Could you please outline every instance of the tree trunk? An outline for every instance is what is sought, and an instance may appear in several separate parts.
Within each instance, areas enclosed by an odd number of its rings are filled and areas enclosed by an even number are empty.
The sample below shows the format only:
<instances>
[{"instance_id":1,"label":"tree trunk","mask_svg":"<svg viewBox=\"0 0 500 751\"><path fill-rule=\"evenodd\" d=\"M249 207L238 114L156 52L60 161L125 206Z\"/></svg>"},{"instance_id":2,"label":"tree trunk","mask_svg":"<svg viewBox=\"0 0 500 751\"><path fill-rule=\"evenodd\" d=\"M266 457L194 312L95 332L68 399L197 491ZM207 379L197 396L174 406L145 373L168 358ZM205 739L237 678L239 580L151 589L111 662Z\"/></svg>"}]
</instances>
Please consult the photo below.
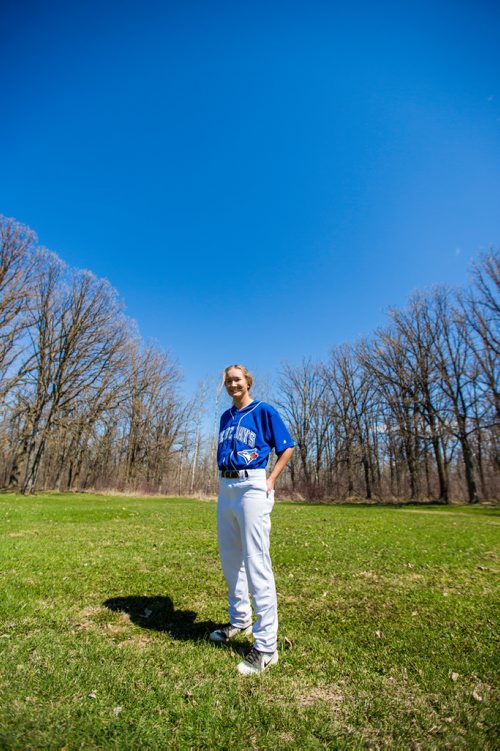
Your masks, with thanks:
<instances>
[{"instance_id":1,"label":"tree trunk","mask_svg":"<svg viewBox=\"0 0 500 751\"><path fill-rule=\"evenodd\" d=\"M28 453L27 464L23 484L20 492L24 495L33 494L35 490L40 464L44 454L45 448L45 437L42 437L36 450L33 442L33 448Z\"/></svg>"},{"instance_id":2,"label":"tree trunk","mask_svg":"<svg viewBox=\"0 0 500 751\"><path fill-rule=\"evenodd\" d=\"M469 503L474 504L478 503L479 501L476 484L474 476L473 457L472 451L467 436L463 432L460 439L465 468L465 474L467 486Z\"/></svg>"}]
</instances>

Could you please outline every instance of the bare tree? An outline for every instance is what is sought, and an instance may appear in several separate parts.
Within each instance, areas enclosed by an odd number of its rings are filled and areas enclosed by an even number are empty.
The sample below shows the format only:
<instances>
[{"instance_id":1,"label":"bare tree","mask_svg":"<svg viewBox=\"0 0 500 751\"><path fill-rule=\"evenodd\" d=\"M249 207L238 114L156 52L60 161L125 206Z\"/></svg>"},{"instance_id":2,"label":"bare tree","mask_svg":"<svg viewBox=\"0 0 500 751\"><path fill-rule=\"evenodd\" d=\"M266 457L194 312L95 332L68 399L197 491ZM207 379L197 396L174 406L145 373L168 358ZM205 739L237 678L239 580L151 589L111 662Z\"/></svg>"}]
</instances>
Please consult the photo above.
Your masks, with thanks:
<instances>
[{"instance_id":1,"label":"bare tree","mask_svg":"<svg viewBox=\"0 0 500 751\"><path fill-rule=\"evenodd\" d=\"M432 294L438 324L442 333L443 347L434 351L440 375L440 385L448 403L448 408L443 407L440 418L452 435L456 436L461 445L469 503L479 502L474 467L474 454L470 435L477 429L472 420L477 391L474 386L478 371L471 363L471 346L466 322L451 301L449 292L444 289L438 289Z\"/></svg>"},{"instance_id":2,"label":"bare tree","mask_svg":"<svg viewBox=\"0 0 500 751\"><path fill-rule=\"evenodd\" d=\"M300 366L296 367L286 364L282 368L279 381L279 398L277 402L288 424L297 443L301 474L303 478L307 494L317 494L320 489L320 475L322 469L327 425L325 417L323 396L325 385L320 368L305 359ZM293 473L295 466L295 461L291 463Z\"/></svg>"},{"instance_id":3,"label":"bare tree","mask_svg":"<svg viewBox=\"0 0 500 751\"><path fill-rule=\"evenodd\" d=\"M487 395L495 411L495 423L500 425L500 394L498 387L500 370L500 253L490 252L481 258L473 267L473 286L460 295L459 302L461 315L468 328L469 342L475 356L482 378Z\"/></svg>"},{"instance_id":4,"label":"bare tree","mask_svg":"<svg viewBox=\"0 0 500 751\"><path fill-rule=\"evenodd\" d=\"M440 415L443 410L443 401L440 386L440 373L438 353L442 351L443 346L442 331L435 314L432 298L418 293L410 301L408 308L404 310L391 310L391 316L395 329L401 337L401 353L404 361L402 373L411 374L415 392L415 405L427 428L434 455L439 485L439 500L447 503L449 499L449 487L448 464L445 447L446 439L441 428ZM426 462L426 475L429 468ZM423 458L427 457L426 451Z\"/></svg>"},{"instance_id":5,"label":"bare tree","mask_svg":"<svg viewBox=\"0 0 500 751\"><path fill-rule=\"evenodd\" d=\"M124 406L124 441L126 450L125 471L125 484L141 482L152 485L161 486L166 477L172 457L174 445L180 434L183 416L182 408L176 394L176 387L179 381L179 372L177 366L171 362L167 354L150 345L143 349L138 343L132 357L130 372L128 378L128 394Z\"/></svg>"},{"instance_id":6,"label":"bare tree","mask_svg":"<svg viewBox=\"0 0 500 751\"><path fill-rule=\"evenodd\" d=\"M18 380L18 373L15 365L20 353L19 347L27 325L27 305L33 290L36 277L36 237L34 233L14 220L0 215L0 400L4 398Z\"/></svg>"},{"instance_id":7,"label":"bare tree","mask_svg":"<svg viewBox=\"0 0 500 751\"><path fill-rule=\"evenodd\" d=\"M393 440L397 434L408 473L410 495L411 499L416 499L420 493L419 469L420 447L418 432L416 428L416 416L418 412L418 391L414 370L408 368L405 355L405 343L401 333L391 328L377 330L375 338L363 347L360 356L368 374L372 378L379 397L386 405L386 429ZM393 459L397 461L398 449L392 449Z\"/></svg>"},{"instance_id":8,"label":"bare tree","mask_svg":"<svg viewBox=\"0 0 500 751\"><path fill-rule=\"evenodd\" d=\"M122 355L126 337L121 310L114 291L105 280L96 279L90 272L73 272L67 285L63 283L64 266L56 256L47 254L45 270L40 280L34 300L30 307L32 352L23 369L26 382L31 386L25 406L27 438L23 446L25 450L25 470L21 489L24 494L33 492L49 436L58 423L65 418L85 395L91 400L100 389Z\"/></svg>"},{"instance_id":9,"label":"bare tree","mask_svg":"<svg viewBox=\"0 0 500 751\"><path fill-rule=\"evenodd\" d=\"M340 458L344 461L347 471L348 495L353 494L358 464L362 466L365 498L371 499L373 495L373 483L374 479L372 450L370 433L367 429L369 422L367 418L373 393L368 375L362 359L353 345L342 345L332 351L329 362L324 371L325 383L332 409L331 414L332 420L339 419L340 429L343 441L337 450Z\"/></svg>"}]
</instances>

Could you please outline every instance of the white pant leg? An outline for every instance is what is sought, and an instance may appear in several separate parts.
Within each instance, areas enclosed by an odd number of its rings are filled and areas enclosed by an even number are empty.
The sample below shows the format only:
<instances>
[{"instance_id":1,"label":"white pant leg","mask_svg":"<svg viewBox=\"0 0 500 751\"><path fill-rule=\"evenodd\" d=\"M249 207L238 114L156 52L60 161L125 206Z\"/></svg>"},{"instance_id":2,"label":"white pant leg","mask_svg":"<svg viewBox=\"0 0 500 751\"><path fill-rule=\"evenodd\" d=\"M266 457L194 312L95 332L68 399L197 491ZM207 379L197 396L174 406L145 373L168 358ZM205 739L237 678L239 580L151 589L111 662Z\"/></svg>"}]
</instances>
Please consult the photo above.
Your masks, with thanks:
<instances>
[{"instance_id":1,"label":"white pant leg","mask_svg":"<svg viewBox=\"0 0 500 751\"><path fill-rule=\"evenodd\" d=\"M242 538L243 555L247 578L256 618L253 630L255 649L266 652L273 652L277 646L278 619L276 589L270 554L270 539L271 521L270 516L274 503L274 493L267 493L265 473L260 477L252 477L242 483L239 501L236 507Z\"/></svg>"},{"instance_id":2,"label":"white pant leg","mask_svg":"<svg viewBox=\"0 0 500 751\"><path fill-rule=\"evenodd\" d=\"M252 612L249 598L247 578L245 568L240 522L233 507L238 501L240 494L230 481L221 478L217 508L217 522L219 553L222 567L228 590L229 620L233 625L242 628L246 627L252 623Z\"/></svg>"}]
</instances>

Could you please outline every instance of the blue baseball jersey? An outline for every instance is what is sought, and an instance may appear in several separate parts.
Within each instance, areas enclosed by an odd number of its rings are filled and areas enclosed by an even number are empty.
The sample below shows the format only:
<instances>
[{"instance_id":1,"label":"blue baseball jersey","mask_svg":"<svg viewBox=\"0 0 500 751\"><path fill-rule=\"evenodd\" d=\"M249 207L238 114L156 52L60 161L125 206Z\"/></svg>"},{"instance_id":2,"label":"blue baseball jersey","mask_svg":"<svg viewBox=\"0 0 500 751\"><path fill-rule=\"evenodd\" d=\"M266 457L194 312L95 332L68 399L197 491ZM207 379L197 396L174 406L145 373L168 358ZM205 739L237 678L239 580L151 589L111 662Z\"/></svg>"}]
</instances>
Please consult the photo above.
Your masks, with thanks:
<instances>
[{"instance_id":1,"label":"blue baseball jersey","mask_svg":"<svg viewBox=\"0 0 500 751\"><path fill-rule=\"evenodd\" d=\"M220 422L220 427L217 459L219 468L224 469L260 469L266 467L272 448L278 454L295 444L277 411L267 403L255 400L239 411L235 406L223 413Z\"/></svg>"}]
</instances>

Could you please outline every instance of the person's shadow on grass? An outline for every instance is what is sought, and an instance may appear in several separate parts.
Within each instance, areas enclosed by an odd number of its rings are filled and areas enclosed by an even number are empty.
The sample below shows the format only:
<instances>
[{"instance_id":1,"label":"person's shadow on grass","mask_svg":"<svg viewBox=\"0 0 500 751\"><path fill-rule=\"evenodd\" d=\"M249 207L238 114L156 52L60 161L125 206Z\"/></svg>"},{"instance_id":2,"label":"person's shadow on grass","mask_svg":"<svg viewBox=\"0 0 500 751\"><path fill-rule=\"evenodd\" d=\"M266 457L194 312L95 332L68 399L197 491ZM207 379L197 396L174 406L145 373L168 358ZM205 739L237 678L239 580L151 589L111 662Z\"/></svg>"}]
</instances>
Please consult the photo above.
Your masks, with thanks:
<instances>
[{"instance_id":1,"label":"person's shadow on grass","mask_svg":"<svg viewBox=\"0 0 500 751\"><path fill-rule=\"evenodd\" d=\"M175 639L197 641L207 639L210 632L219 625L211 621L196 622L197 613L189 610L176 610L170 597L166 596L123 596L108 599L102 604L111 611L126 613L134 624L146 629L167 632Z\"/></svg>"}]
</instances>

